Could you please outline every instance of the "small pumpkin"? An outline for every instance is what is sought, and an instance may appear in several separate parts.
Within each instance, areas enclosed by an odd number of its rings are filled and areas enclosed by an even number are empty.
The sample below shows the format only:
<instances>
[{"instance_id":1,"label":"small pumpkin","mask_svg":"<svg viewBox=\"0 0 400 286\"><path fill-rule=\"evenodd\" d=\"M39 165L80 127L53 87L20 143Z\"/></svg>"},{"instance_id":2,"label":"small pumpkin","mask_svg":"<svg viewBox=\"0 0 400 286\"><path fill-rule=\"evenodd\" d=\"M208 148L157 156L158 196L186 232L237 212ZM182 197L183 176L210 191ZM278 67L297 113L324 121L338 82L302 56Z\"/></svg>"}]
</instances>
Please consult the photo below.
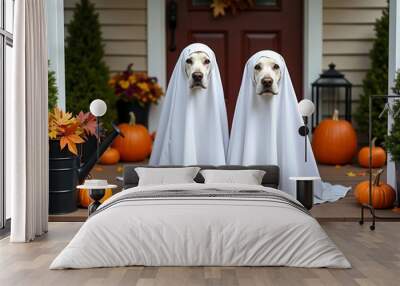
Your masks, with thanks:
<instances>
[{"instance_id":1,"label":"small pumpkin","mask_svg":"<svg viewBox=\"0 0 400 286\"><path fill-rule=\"evenodd\" d=\"M386 161L386 154L385 150L381 147L376 147L375 143L377 138L373 138L371 142L372 148L371 155L372 153L372 168L380 168L384 166ZM358 156L358 161L360 165L361 166L365 168L369 168L370 154L370 150L369 146L365 146L359 151Z\"/></svg>"},{"instance_id":2,"label":"small pumpkin","mask_svg":"<svg viewBox=\"0 0 400 286\"><path fill-rule=\"evenodd\" d=\"M78 197L79 205L82 207L86 208L94 201L90 198L88 189L79 189L78 192ZM110 188L106 189L104 197L99 201L102 203L107 199L113 195L112 189L108 189Z\"/></svg>"},{"instance_id":3,"label":"small pumpkin","mask_svg":"<svg viewBox=\"0 0 400 286\"><path fill-rule=\"evenodd\" d=\"M372 190L371 194L372 198L372 206L377 209L386 209L392 207L396 198L396 194L394 189L389 185L385 183L380 182L380 177L384 169L380 169L377 173L375 177L374 181L372 185ZM369 180L360 182L355 189L355 196L357 200L360 204L369 204Z\"/></svg>"},{"instance_id":4,"label":"small pumpkin","mask_svg":"<svg viewBox=\"0 0 400 286\"><path fill-rule=\"evenodd\" d=\"M100 158L100 164L108 165L112 165L118 163L120 158L120 155L117 149L110 147L103 153L103 154Z\"/></svg>"},{"instance_id":5,"label":"small pumpkin","mask_svg":"<svg viewBox=\"0 0 400 286\"><path fill-rule=\"evenodd\" d=\"M314 132L312 140L312 146L315 158L320 163L332 165L342 165L350 162L357 151L357 136L355 131L351 124L348 121L339 119L339 112L335 108L332 118L323 120L317 127Z\"/></svg>"},{"instance_id":6,"label":"small pumpkin","mask_svg":"<svg viewBox=\"0 0 400 286\"><path fill-rule=\"evenodd\" d=\"M130 162L141 161L145 160L150 154L152 149L152 139L146 127L139 124L135 124L135 116L133 112L130 112L130 123L123 123L118 126L121 131L125 137L119 136L115 139L113 143L113 147L119 151L121 160Z\"/></svg>"}]
</instances>

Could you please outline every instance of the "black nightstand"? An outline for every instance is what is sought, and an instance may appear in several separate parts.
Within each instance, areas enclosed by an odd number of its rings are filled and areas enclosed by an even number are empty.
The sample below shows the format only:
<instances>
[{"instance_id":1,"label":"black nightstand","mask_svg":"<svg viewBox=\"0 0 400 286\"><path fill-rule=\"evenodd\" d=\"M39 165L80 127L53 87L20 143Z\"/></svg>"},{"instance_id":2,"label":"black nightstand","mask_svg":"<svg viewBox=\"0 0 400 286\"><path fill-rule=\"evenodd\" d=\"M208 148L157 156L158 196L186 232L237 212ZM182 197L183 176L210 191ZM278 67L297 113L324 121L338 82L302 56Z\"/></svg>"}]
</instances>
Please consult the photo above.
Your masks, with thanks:
<instances>
[{"instance_id":1,"label":"black nightstand","mask_svg":"<svg viewBox=\"0 0 400 286\"><path fill-rule=\"evenodd\" d=\"M320 180L320 177L289 177L290 180L292 180L296 181L296 197L299 202L303 204L303 206L309 210L313 207L313 182L316 180Z\"/></svg>"}]
</instances>

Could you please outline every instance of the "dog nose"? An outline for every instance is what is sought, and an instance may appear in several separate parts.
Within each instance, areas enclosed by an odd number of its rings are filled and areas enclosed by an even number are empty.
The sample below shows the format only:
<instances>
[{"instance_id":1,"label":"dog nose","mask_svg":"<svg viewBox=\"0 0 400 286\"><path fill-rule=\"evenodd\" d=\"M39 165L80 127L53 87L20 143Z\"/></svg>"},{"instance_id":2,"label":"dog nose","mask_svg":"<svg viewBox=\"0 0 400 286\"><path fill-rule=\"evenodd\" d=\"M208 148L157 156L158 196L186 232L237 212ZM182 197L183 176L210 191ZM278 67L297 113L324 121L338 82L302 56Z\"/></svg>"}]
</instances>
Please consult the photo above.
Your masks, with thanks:
<instances>
[{"instance_id":1,"label":"dog nose","mask_svg":"<svg viewBox=\"0 0 400 286\"><path fill-rule=\"evenodd\" d=\"M273 83L273 79L270 77L264 77L261 82L262 82L263 86L266 87L271 87Z\"/></svg>"},{"instance_id":2,"label":"dog nose","mask_svg":"<svg viewBox=\"0 0 400 286\"><path fill-rule=\"evenodd\" d=\"M203 78L203 73L199 72L194 72L192 75L193 80L199 82L197 81L201 81Z\"/></svg>"}]
</instances>

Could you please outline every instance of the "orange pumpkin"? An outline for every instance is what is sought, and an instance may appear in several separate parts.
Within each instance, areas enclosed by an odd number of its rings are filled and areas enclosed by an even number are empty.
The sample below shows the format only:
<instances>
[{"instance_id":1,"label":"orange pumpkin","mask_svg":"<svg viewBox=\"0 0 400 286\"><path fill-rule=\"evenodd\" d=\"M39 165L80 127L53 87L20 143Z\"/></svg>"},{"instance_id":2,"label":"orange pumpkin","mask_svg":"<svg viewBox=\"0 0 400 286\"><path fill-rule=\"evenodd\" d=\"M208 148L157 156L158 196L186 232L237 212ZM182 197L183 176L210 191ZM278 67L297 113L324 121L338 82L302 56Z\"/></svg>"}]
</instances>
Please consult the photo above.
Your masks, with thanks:
<instances>
[{"instance_id":1,"label":"orange pumpkin","mask_svg":"<svg viewBox=\"0 0 400 286\"><path fill-rule=\"evenodd\" d=\"M143 125L135 124L135 117L133 112L129 112L131 118L129 123L123 123L118 126L121 131L125 137L119 136L114 140L113 147L119 151L121 160L133 162L138 161L142 161L150 155L152 147L152 139L147 129Z\"/></svg>"},{"instance_id":2,"label":"orange pumpkin","mask_svg":"<svg viewBox=\"0 0 400 286\"><path fill-rule=\"evenodd\" d=\"M115 148L109 147L103 154L100 158L100 164L108 165L112 165L118 163L120 158L120 156L119 152Z\"/></svg>"},{"instance_id":3,"label":"orange pumpkin","mask_svg":"<svg viewBox=\"0 0 400 286\"><path fill-rule=\"evenodd\" d=\"M371 194L372 198L372 206L377 209L382 209L391 208L396 198L396 194L393 188L389 185L385 183L380 182L380 177L384 169L378 170L378 172L372 185L372 190ZM369 204L369 179L358 184L355 189L355 196L357 200L360 204Z\"/></svg>"},{"instance_id":4,"label":"orange pumpkin","mask_svg":"<svg viewBox=\"0 0 400 286\"><path fill-rule=\"evenodd\" d=\"M88 189L79 189L78 191L78 195L79 205L82 207L86 208L94 201L90 198ZM99 201L102 203L107 199L113 195L112 190L113 189L106 189L104 197Z\"/></svg>"},{"instance_id":5,"label":"orange pumpkin","mask_svg":"<svg viewBox=\"0 0 400 286\"><path fill-rule=\"evenodd\" d=\"M312 147L316 159L319 163L335 165L340 165L348 163L351 161L357 150L357 136L355 131L352 126L348 121L339 119L339 114L338 110L335 110L331 119L325 119L318 125L314 132L312 140Z\"/></svg>"},{"instance_id":6,"label":"orange pumpkin","mask_svg":"<svg viewBox=\"0 0 400 286\"><path fill-rule=\"evenodd\" d=\"M372 147L372 168L379 168L383 167L386 161L386 154L385 150L381 147L376 147L375 142L376 142L376 138L374 138L371 143ZM361 166L365 168L369 168L370 154L370 150L369 146L366 146L361 149L358 154L358 161L360 165Z\"/></svg>"}]
</instances>

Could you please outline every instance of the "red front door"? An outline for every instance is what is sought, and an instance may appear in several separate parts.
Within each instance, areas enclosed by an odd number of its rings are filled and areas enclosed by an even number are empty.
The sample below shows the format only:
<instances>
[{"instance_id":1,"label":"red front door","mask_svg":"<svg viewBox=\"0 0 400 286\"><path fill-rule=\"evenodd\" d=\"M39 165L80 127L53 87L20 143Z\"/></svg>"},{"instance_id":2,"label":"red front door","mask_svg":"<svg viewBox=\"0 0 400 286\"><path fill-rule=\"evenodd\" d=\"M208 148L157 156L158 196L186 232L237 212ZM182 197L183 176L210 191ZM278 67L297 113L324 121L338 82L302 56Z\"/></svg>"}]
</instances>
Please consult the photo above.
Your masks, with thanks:
<instances>
[{"instance_id":1,"label":"red front door","mask_svg":"<svg viewBox=\"0 0 400 286\"><path fill-rule=\"evenodd\" d=\"M303 0L255 0L256 5L250 9L240 11L235 16L229 13L222 17L214 18L210 6L211 0L190 0L174 1L176 5L176 29L170 25L171 10L171 0L167 0L167 65L169 78L182 49L190 43L199 42L210 46L216 54L217 59L223 82L229 122L232 122L236 101L241 81L244 65L249 57L257 51L269 49L281 53L286 61L298 98L302 99L303 35ZM176 50L170 49L175 44Z\"/></svg>"}]
</instances>

